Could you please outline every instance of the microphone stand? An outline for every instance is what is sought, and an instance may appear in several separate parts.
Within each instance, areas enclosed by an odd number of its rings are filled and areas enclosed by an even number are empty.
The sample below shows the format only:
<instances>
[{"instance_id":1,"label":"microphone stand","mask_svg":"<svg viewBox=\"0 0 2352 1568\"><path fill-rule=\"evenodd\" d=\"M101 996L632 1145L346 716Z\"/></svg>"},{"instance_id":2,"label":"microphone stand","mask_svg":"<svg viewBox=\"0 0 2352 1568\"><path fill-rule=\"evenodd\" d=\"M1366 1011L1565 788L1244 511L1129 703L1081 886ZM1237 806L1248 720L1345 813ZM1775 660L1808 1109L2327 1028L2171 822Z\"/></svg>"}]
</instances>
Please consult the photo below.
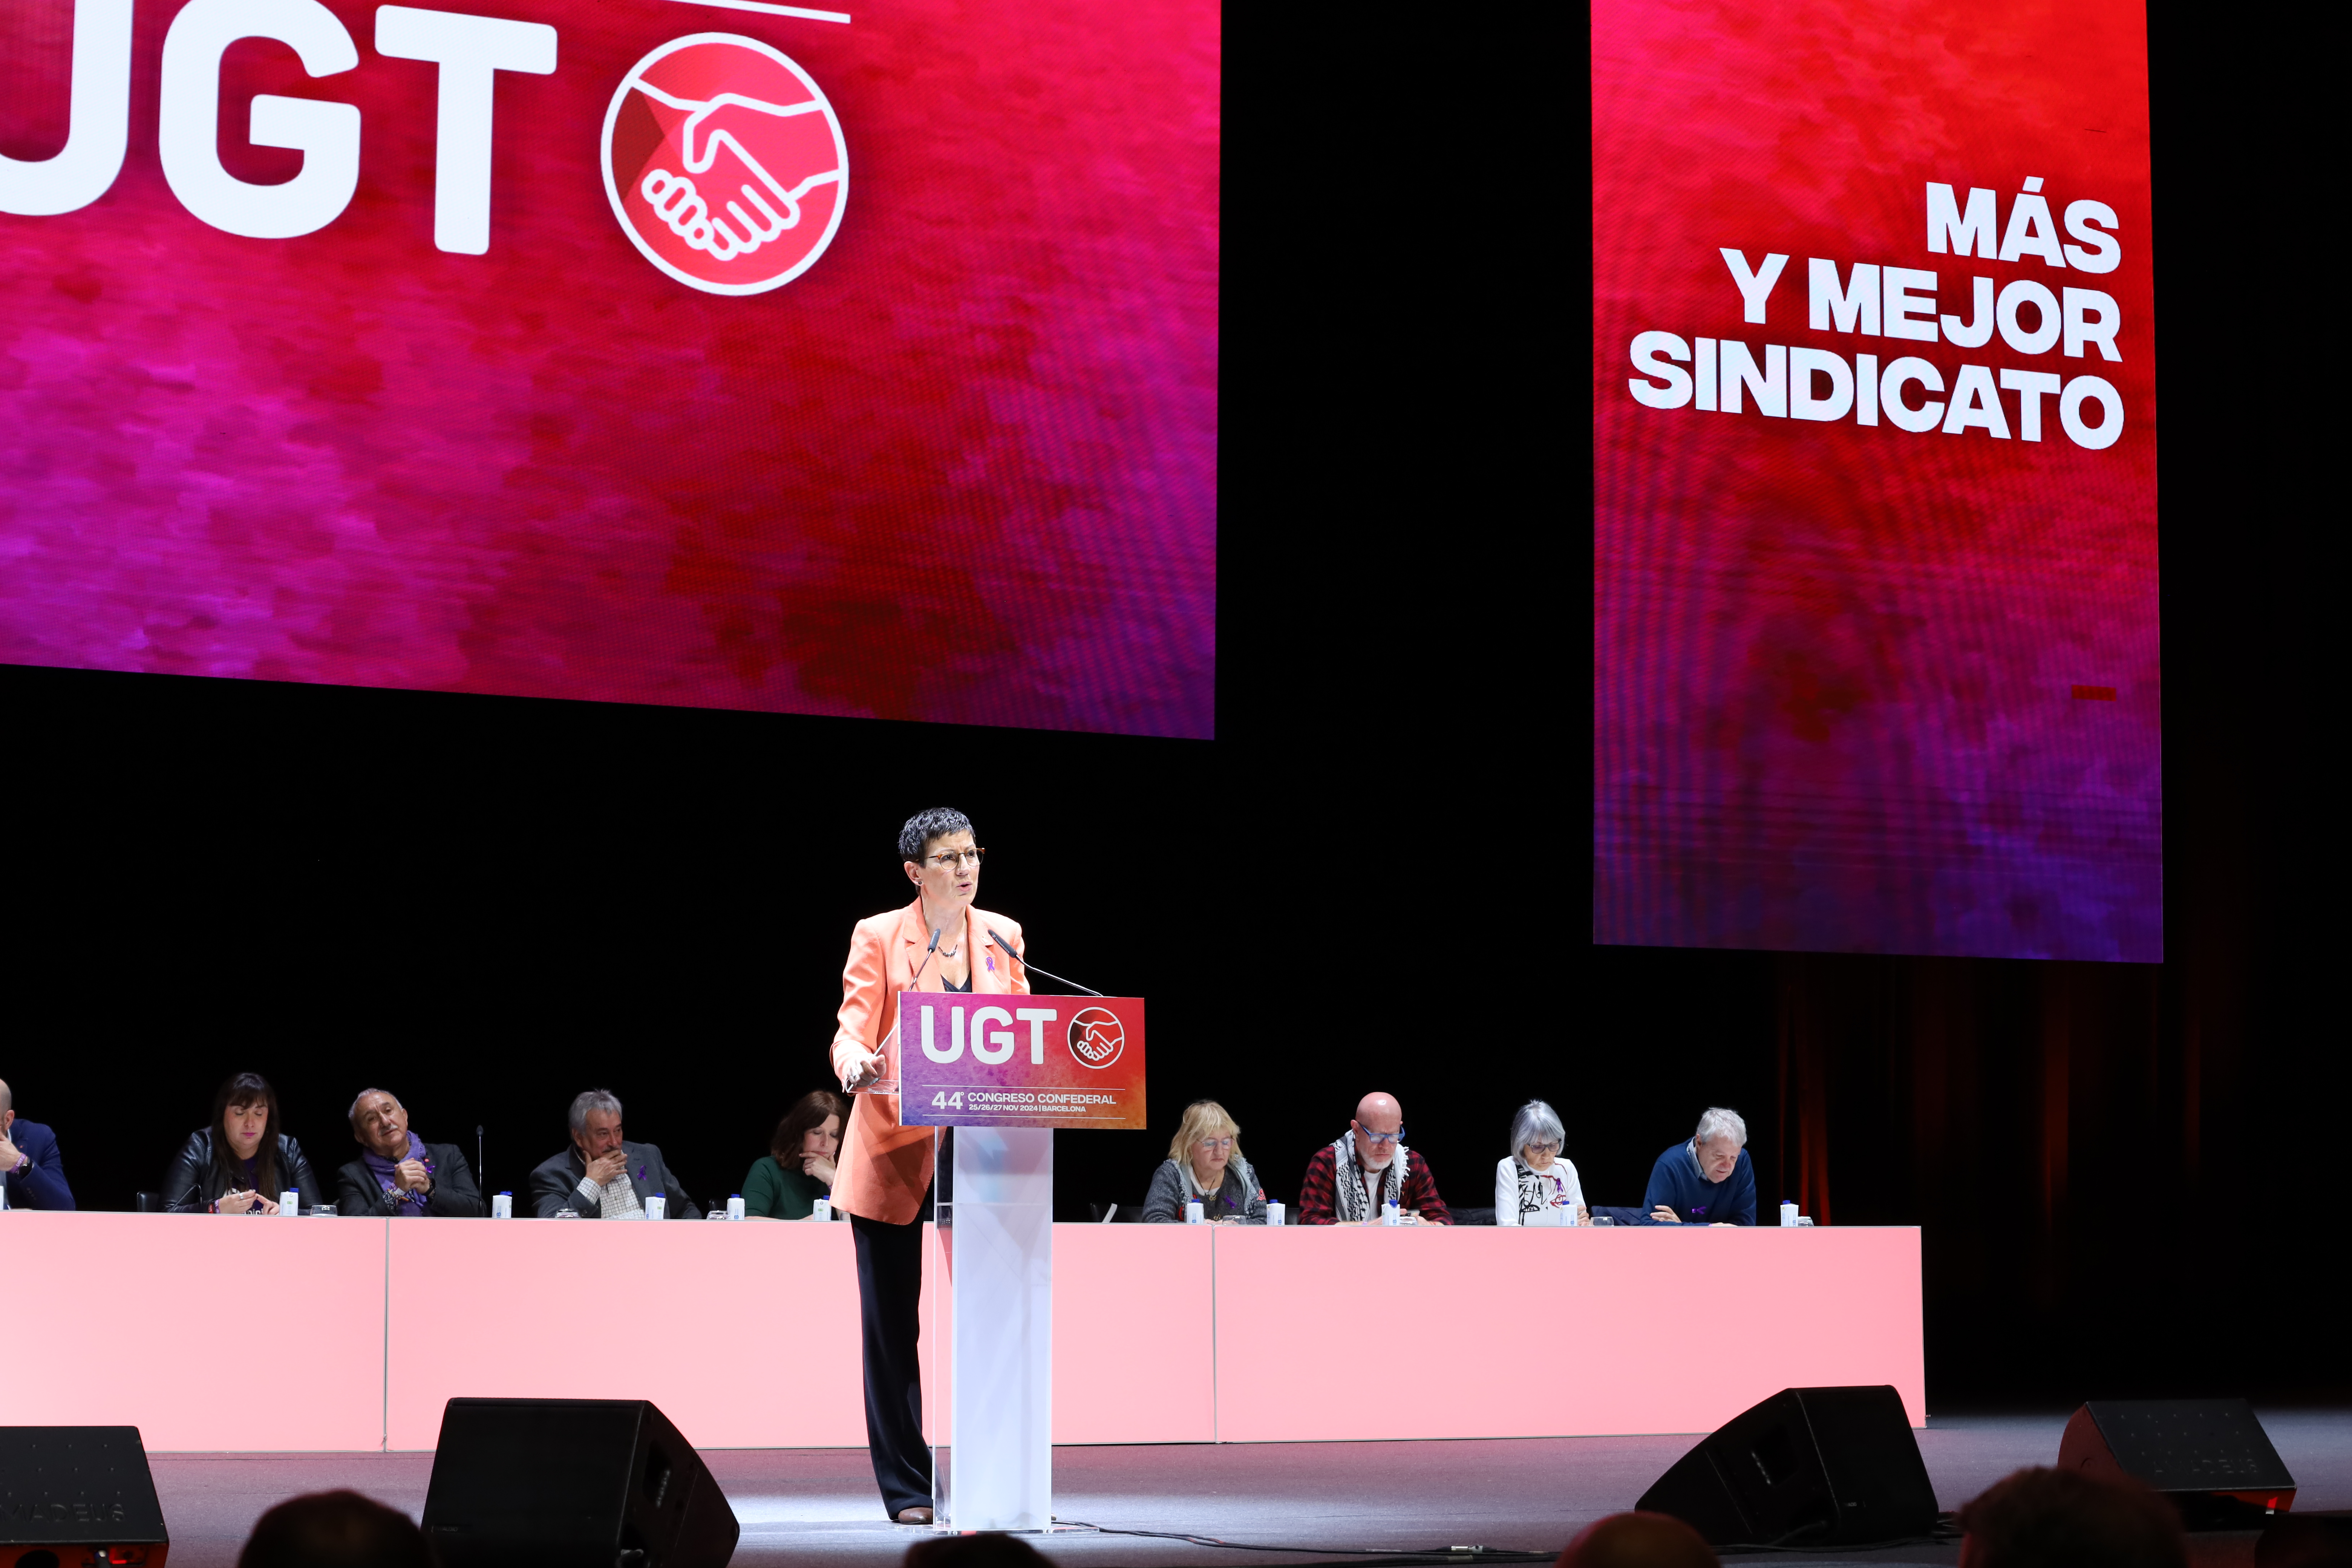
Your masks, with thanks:
<instances>
[{"instance_id":1,"label":"microphone stand","mask_svg":"<svg viewBox=\"0 0 2352 1568\"><path fill-rule=\"evenodd\" d=\"M1099 997L1106 994L1032 964L1002 933L989 927L989 933L1004 951L1027 969L1054 982L1072 988L1076 993Z\"/></svg>"},{"instance_id":2,"label":"microphone stand","mask_svg":"<svg viewBox=\"0 0 2352 1568\"><path fill-rule=\"evenodd\" d=\"M901 991L913 989L936 951L942 938L944 926L936 926L931 930L929 942L923 958L906 986Z\"/></svg>"},{"instance_id":3,"label":"microphone stand","mask_svg":"<svg viewBox=\"0 0 2352 1568\"><path fill-rule=\"evenodd\" d=\"M940 926L931 929L929 941L922 959L906 986L901 988L900 994L914 988L934 954L942 938L944 927ZM865 1089L853 1089L845 1083L843 1092L854 1094L865 1092ZM883 1081L881 1069L877 1068L875 1082Z\"/></svg>"}]
</instances>

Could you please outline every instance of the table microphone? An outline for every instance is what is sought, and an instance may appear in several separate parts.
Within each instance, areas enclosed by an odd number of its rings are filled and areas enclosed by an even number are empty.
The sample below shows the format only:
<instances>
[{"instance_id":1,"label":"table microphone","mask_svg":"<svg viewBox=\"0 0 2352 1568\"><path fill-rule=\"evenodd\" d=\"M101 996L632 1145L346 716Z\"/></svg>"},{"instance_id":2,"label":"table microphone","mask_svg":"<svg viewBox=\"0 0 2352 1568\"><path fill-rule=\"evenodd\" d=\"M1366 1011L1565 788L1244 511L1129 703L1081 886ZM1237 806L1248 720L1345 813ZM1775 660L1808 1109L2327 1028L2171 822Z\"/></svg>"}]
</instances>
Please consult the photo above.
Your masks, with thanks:
<instances>
[{"instance_id":1,"label":"table microphone","mask_svg":"<svg viewBox=\"0 0 2352 1568\"><path fill-rule=\"evenodd\" d=\"M1080 994L1100 997L1104 994L1032 964L1017 951L1010 941L993 928L989 928L989 935L1009 954L1032 972L1056 983L1071 987Z\"/></svg>"},{"instance_id":2,"label":"table microphone","mask_svg":"<svg viewBox=\"0 0 2352 1568\"><path fill-rule=\"evenodd\" d=\"M488 1188L485 1161L483 1152L484 1125L477 1124L478 1157L475 1173L478 1191L486 1193Z\"/></svg>"}]
</instances>

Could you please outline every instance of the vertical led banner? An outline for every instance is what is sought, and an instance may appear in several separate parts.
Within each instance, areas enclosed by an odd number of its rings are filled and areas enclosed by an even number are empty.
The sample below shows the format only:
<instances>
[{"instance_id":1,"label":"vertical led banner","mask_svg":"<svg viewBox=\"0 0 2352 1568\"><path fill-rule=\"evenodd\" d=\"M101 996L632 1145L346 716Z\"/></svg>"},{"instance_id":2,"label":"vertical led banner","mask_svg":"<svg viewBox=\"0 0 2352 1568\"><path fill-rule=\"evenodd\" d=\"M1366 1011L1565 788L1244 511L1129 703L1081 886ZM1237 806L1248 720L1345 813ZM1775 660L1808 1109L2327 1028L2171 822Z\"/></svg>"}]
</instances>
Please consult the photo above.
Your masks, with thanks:
<instances>
[{"instance_id":1,"label":"vertical led banner","mask_svg":"<svg viewBox=\"0 0 2352 1568\"><path fill-rule=\"evenodd\" d=\"M1594 935L1597 942L2153 961L2161 957L2161 804L2151 226L2145 22L2140 5L2106 0L2058 9L2008 0L1795 0L1779 6L1597 0L1592 10L1594 265Z\"/></svg>"}]
</instances>

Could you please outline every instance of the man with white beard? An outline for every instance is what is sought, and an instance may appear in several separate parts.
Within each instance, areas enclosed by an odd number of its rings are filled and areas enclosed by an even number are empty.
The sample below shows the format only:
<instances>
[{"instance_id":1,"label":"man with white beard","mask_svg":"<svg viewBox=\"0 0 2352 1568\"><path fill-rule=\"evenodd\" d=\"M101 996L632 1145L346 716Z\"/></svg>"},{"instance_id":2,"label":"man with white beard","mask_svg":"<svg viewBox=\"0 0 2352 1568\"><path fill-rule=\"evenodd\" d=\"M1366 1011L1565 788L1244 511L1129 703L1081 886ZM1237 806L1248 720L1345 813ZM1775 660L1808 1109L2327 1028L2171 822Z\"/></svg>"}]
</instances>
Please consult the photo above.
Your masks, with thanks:
<instances>
[{"instance_id":1,"label":"man with white beard","mask_svg":"<svg viewBox=\"0 0 2352 1568\"><path fill-rule=\"evenodd\" d=\"M1374 1090L1360 1100L1349 1132L1312 1155L1304 1177L1298 1206L1298 1222L1308 1225L1379 1224L1386 1203L1397 1204L1401 1223L1453 1224L1425 1159L1413 1155L1405 1145L1402 1107L1391 1095Z\"/></svg>"}]
</instances>

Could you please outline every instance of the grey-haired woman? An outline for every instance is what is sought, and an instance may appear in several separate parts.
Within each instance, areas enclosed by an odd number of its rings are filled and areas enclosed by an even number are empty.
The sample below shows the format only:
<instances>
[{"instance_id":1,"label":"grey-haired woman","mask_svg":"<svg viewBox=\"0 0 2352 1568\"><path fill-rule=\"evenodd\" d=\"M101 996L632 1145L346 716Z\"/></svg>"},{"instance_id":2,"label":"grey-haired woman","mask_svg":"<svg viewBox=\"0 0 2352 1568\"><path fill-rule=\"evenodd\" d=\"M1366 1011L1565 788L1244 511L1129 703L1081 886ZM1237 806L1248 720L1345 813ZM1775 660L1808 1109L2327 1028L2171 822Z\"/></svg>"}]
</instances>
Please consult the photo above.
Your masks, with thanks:
<instances>
[{"instance_id":1,"label":"grey-haired woman","mask_svg":"<svg viewBox=\"0 0 2352 1568\"><path fill-rule=\"evenodd\" d=\"M1496 1222L1498 1226L1567 1226L1591 1223L1575 1167L1563 1154L1564 1131L1557 1112L1545 1101L1530 1100L1516 1113L1510 1133L1511 1154L1498 1162L1496 1178Z\"/></svg>"}]
</instances>

